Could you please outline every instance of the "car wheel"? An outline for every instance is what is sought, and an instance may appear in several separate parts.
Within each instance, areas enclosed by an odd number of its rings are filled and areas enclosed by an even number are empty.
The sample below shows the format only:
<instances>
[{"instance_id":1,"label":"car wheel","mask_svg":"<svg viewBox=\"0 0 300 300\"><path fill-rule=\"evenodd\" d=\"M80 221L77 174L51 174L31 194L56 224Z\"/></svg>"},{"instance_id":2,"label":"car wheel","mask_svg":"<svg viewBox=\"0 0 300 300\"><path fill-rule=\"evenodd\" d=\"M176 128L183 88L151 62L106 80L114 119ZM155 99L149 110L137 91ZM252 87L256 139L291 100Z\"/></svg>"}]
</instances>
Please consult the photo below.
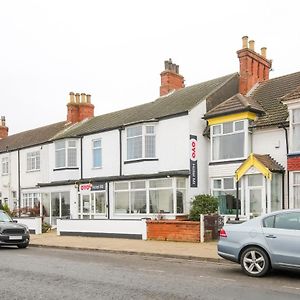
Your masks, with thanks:
<instances>
[{"instance_id":1,"label":"car wheel","mask_svg":"<svg viewBox=\"0 0 300 300\"><path fill-rule=\"evenodd\" d=\"M248 276L257 277L261 277L265 275L266 275L270 268L270 264L269 259L265 251L260 248L256 247L249 247L242 253L240 262L243 270Z\"/></svg>"},{"instance_id":2,"label":"car wheel","mask_svg":"<svg viewBox=\"0 0 300 300\"><path fill-rule=\"evenodd\" d=\"M27 248L29 244L29 242L27 242L23 244L18 244L17 247L20 248Z\"/></svg>"}]
</instances>

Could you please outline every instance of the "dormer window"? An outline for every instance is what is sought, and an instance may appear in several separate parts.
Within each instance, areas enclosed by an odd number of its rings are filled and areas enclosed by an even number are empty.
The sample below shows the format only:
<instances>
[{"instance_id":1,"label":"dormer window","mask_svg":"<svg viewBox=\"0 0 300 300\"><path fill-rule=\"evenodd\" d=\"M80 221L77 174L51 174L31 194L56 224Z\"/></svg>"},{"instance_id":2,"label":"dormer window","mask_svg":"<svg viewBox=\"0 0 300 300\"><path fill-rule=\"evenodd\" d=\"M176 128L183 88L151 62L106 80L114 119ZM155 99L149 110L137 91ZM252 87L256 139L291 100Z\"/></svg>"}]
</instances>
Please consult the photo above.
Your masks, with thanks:
<instances>
[{"instance_id":1,"label":"dormer window","mask_svg":"<svg viewBox=\"0 0 300 300\"><path fill-rule=\"evenodd\" d=\"M235 159L241 159L246 156L245 152L246 130L246 120L237 120L239 121L228 122L220 124L213 125L211 129L212 135L211 145L212 149L211 153L212 161L217 161Z\"/></svg>"},{"instance_id":2,"label":"dormer window","mask_svg":"<svg viewBox=\"0 0 300 300\"><path fill-rule=\"evenodd\" d=\"M300 108L298 108L292 110L291 122L292 138L291 142L292 146L291 148L292 152L300 152Z\"/></svg>"}]
</instances>

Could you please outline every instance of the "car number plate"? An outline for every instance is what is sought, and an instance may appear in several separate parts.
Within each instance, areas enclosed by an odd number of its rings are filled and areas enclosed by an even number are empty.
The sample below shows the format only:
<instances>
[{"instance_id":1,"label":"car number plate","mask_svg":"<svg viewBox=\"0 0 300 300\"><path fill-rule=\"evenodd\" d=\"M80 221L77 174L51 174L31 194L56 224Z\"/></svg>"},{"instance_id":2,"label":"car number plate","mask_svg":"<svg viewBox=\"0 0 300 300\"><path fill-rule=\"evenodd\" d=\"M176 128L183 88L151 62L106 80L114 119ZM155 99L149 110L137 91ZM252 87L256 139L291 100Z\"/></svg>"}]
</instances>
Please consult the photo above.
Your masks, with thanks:
<instances>
[{"instance_id":1,"label":"car number plate","mask_svg":"<svg viewBox=\"0 0 300 300\"><path fill-rule=\"evenodd\" d=\"M22 238L22 236L9 236L9 240L21 240Z\"/></svg>"}]
</instances>

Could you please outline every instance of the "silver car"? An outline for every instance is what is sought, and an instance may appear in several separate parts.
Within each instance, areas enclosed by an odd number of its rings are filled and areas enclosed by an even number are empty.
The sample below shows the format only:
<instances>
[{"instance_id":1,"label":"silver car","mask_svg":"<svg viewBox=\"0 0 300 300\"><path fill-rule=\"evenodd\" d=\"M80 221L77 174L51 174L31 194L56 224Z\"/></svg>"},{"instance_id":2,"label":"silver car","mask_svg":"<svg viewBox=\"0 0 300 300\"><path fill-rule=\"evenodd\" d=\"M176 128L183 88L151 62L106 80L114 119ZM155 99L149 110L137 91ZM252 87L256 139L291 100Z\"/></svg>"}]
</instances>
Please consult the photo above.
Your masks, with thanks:
<instances>
[{"instance_id":1,"label":"silver car","mask_svg":"<svg viewBox=\"0 0 300 300\"><path fill-rule=\"evenodd\" d=\"M259 277L266 275L271 268L277 269L282 268L287 269L300 270L300 209L296 210L285 210L279 211L255 218L240 224L227 224L220 230L220 238L218 242L218 254L222 257L233 262L240 263L243 270L248 276Z\"/></svg>"}]
</instances>

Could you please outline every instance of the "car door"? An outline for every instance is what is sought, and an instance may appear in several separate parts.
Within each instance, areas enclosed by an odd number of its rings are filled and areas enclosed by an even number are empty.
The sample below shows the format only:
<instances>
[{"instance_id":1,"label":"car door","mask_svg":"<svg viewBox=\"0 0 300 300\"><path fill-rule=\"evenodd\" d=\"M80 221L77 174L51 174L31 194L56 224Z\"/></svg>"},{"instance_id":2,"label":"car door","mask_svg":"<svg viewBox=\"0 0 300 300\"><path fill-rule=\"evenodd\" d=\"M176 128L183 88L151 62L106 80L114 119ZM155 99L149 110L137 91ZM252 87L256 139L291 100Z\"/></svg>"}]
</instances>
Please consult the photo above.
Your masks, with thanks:
<instances>
[{"instance_id":1,"label":"car door","mask_svg":"<svg viewBox=\"0 0 300 300\"><path fill-rule=\"evenodd\" d=\"M300 268L300 212L285 212L274 215L268 217L263 220L263 229L264 235L272 256L272 263L288 267L296 267Z\"/></svg>"}]
</instances>

